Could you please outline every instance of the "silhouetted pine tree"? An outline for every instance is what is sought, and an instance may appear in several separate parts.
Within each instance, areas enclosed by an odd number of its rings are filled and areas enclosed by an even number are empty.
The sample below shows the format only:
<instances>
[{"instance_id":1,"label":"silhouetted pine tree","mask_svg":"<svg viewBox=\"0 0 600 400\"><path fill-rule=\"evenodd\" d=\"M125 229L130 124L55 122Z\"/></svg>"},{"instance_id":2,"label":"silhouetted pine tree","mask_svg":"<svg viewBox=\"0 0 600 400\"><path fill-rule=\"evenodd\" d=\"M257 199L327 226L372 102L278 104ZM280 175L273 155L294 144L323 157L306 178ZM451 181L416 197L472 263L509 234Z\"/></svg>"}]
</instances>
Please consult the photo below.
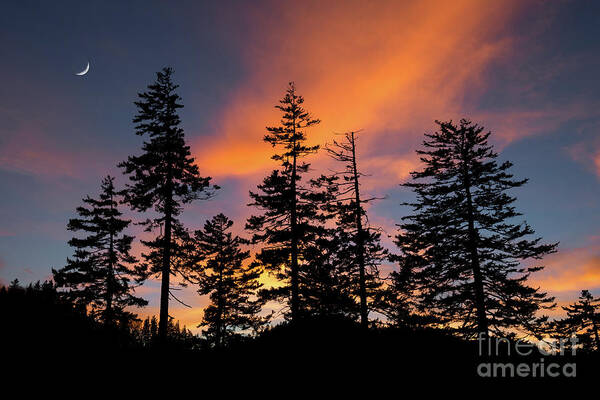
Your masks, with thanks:
<instances>
[{"instance_id":1,"label":"silhouetted pine tree","mask_svg":"<svg viewBox=\"0 0 600 400\"><path fill-rule=\"evenodd\" d=\"M100 353L126 347L130 342L113 326L106 330L107 326L88 315L86 308L79 303L73 303L58 290L52 281L32 283L23 288L16 279L7 287L0 285L0 339L3 344L2 362L5 366L4 371L14 366L15 356L23 360L30 360L37 365L47 360L54 366L58 360L68 360L72 363L77 356L85 355L85 357L95 359Z\"/></svg>"},{"instance_id":2,"label":"silhouetted pine tree","mask_svg":"<svg viewBox=\"0 0 600 400\"><path fill-rule=\"evenodd\" d=\"M177 347L183 349L195 349L197 344L197 337L189 330L185 326L181 329L179 321L175 321L171 318L168 324L168 336L171 347ZM155 316L147 317L142 323L138 325L132 333L136 338L141 346L147 348L151 348L158 340L158 324Z\"/></svg>"},{"instance_id":3,"label":"silhouetted pine tree","mask_svg":"<svg viewBox=\"0 0 600 400\"><path fill-rule=\"evenodd\" d=\"M150 332L152 340L155 340L158 336L158 324L157 320L155 316L152 316L151 320L150 321Z\"/></svg>"},{"instance_id":4,"label":"silhouetted pine tree","mask_svg":"<svg viewBox=\"0 0 600 400\"><path fill-rule=\"evenodd\" d=\"M416 325L413 320L415 305L414 299L415 293L414 286L414 282L411 275L411 269L406 265L402 265L398 271L392 271L387 278L387 285L379 290L376 294L374 301L374 307L377 311L385 316L389 325L397 327L413 327Z\"/></svg>"},{"instance_id":5,"label":"silhouetted pine tree","mask_svg":"<svg viewBox=\"0 0 600 400\"><path fill-rule=\"evenodd\" d=\"M207 327L204 333L210 342L217 347L221 347L228 339L241 331L251 329L256 331L266 323L266 319L259 316L263 303L255 296L262 285L259 281L261 271L255 263L245 266L244 262L250 257L250 253L240 248L249 242L229 232L233 222L221 213L205 223L203 230L196 231L194 237L194 247L202 264L198 270L199 287L198 294L203 295L210 295L211 304L205 307L203 321L199 326Z\"/></svg>"},{"instance_id":6,"label":"silhouetted pine tree","mask_svg":"<svg viewBox=\"0 0 600 400\"><path fill-rule=\"evenodd\" d=\"M299 295L301 303L301 312L304 317L315 317L323 320L351 318L356 319L359 313L359 309L355 300L355 281L346 264L340 264L339 250L344 246L335 229L319 226L311 240L304 243L302 254L302 267L299 272Z\"/></svg>"},{"instance_id":7,"label":"silhouetted pine tree","mask_svg":"<svg viewBox=\"0 0 600 400\"><path fill-rule=\"evenodd\" d=\"M418 293L418 287L415 278L415 272L421 264L417 264L424 259L409 255L404 255L389 254L388 259L398 265L398 270L392 271L386 278L386 284L379 289L375 294L373 302L373 308L378 312L385 316L389 325L397 327L412 328L424 327L438 322L434 316L430 315L426 307L424 307L417 301Z\"/></svg>"},{"instance_id":8,"label":"silhouetted pine tree","mask_svg":"<svg viewBox=\"0 0 600 400\"><path fill-rule=\"evenodd\" d=\"M159 336L162 341L166 340L168 324L168 306L170 290L170 274L187 277L186 262L173 263L173 259L182 253L182 243L187 239L186 231L177 218L181 214L183 205L198 199L205 199L211 196L210 177L201 177L185 139L177 110L183 107L179 102L182 98L174 91L179 87L172 82L172 68L164 68L157 76L155 83L148 86L148 91L138 94L140 101L135 102L139 112L132 121L136 124L136 134L142 136L147 135L150 140L143 142L143 154L139 156L130 156L128 160L119 164L132 182L127 188L125 200L134 210L143 212L153 207L160 216L145 221L146 230L151 231L159 227L165 231L153 240L142 242L152 251L144 256L155 274L162 277L161 288Z\"/></svg>"},{"instance_id":9,"label":"silhouetted pine tree","mask_svg":"<svg viewBox=\"0 0 600 400\"><path fill-rule=\"evenodd\" d=\"M138 260L130 254L133 237L122 233L132 221L120 218L122 214L117 207L121 193L115 190L113 177L107 176L102 182L99 198L86 197L83 201L86 206L81 206L76 209L79 218L70 219L67 227L69 231L82 232L87 236L71 238L69 245L76 249L73 258L67 259L67 265L58 271L52 270L57 287L68 290L63 295L75 303L90 308L91 314L109 325L133 316L124 310L127 306L145 306L147 301L133 295L134 286L141 283L146 277L146 272L142 266L136 264Z\"/></svg>"},{"instance_id":10,"label":"silhouetted pine tree","mask_svg":"<svg viewBox=\"0 0 600 400\"><path fill-rule=\"evenodd\" d=\"M600 338L599 334L600 324L600 298L594 298L588 290L582 290L581 294L576 302L571 305L561 307L567 312L567 318L555 321L555 327L561 338L565 338L575 335L577 336L581 345L587 349L600 350Z\"/></svg>"},{"instance_id":11,"label":"silhouetted pine tree","mask_svg":"<svg viewBox=\"0 0 600 400\"><path fill-rule=\"evenodd\" d=\"M539 310L554 307L553 299L526 284L529 274L544 267L522 267L521 262L528 259L540 259L545 255L555 251L557 244L540 244L541 239L524 239L535 232L527 223L514 223L513 219L521 215L514 208L515 197L508 194L509 190L522 186L527 180L515 180L508 171L512 164L508 161L501 164L496 163L497 155L487 141L491 132L484 133L482 127L463 119L458 126L450 122L437 122L440 131L425 135L424 150L417 151L425 167L422 171L412 172L413 182L403 185L414 190L417 197L414 203L404 203L414 208L414 214L406 217L400 227L404 231L397 236L397 244L405 255L423 258L415 273L422 306L446 322L456 324L458 330L467 336L477 333L488 334L489 330L500 332L505 328L520 326L532 330L542 319L535 316Z\"/></svg>"},{"instance_id":12,"label":"silhouetted pine tree","mask_svg":"<svg viewBox=\"0 0 600 400\"><path fill-rule=\"evenodd\" d=\"M197 338L185 325L181 329L179 321L173 322L173 318L169 322L168 334L169 334L170 341L180 349L195 349L197 346Z\"/></svg>"},{"instance_id":13,"label":"silhouetted pine tree","mask_svg":"<svg viewBox=\"0 0 600 400\"><path fill-rule=\"evenodd\" d=\"M285 95L276 108L283 113L280 126L268 127L264 140L281 150L271 158L281 163L281 167L270 174L258 187L259 193L249 192L252 199L251 206L257 207L263 211L262 215L249 217L246 228L255 234L252 239L254 243L263 243L264 246L256 256L257 260L280 279L285 282L284 286L270 292L271 298L288 298L292 321L298 320L301 310L299 284L300 261L306 244L315 238L315 228L314 221L320 218L318 204L311 199L311 188L301 185L301 177L309 168L308 164L301 162L302 158L318 150L319 146L306 146L306 129L321 122L313 118L302 106L304 99L296 93L295 85L290 83Z\"/></svg>"},{"instance_id":14,"label":"silhouetted pine tree","mask_svg":"<svg viewBox=\"0 0 600 400\"><path fill-rule=\"evenodd\" d=\"M321 176L321 181L326 181L335 200L329 203L328 211L335 216L337 228L336 233L339 245L336 251L338 268L348 274L353 278L349 283L353 293L358 297L360 306L360 322L365 329L368 325L368 317L369 311L368 298L373 296L380 285L379 280L379 266L386 256L386 252L380 244L380 233L375 229L369 227L365 205L376 199L361 196L360 187L360 179L364 176L358 169L356 142L356 132L345 133L343 142L334 140L332 144L327 146L326 150L330 157L344 165L344 169L328 177Z\"/></svg>"},{"instance_id":15,"label":"silhouetted pine tree","mask_svg":"<svg viewBox=\"0 0 600 400\"><path fill-rule=\"evenodd\" d=\"M140 340L143 346L148 347L149 347L152 342L153 338L152 331L151 332L150 318L148 317L143 321L140 336Z\"/></svg>"}]
</instances>

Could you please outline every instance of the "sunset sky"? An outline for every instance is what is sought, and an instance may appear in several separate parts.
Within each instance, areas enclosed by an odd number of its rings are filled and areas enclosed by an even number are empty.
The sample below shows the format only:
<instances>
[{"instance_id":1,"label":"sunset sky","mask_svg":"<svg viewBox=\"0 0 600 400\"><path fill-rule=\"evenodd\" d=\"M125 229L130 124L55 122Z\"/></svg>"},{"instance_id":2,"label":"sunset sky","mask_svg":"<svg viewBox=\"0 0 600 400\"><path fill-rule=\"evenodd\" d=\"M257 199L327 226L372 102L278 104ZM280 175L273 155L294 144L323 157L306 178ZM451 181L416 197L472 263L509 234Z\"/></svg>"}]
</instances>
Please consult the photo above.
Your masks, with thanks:
<instances>
[{"instance_id":1,"label":"sunset sky","mask_svg":"<svg viewBox=\"0 0 600 400\"><path fill-rule=\"evenodd\" d=\"M365 192L386 198L369 207L370 222L393 236L398 220L411 211L399 205L411 195L399 186L419 164L415 153L425 134L435 129L434 120L469 118L493 131L492 140L502 160L512 160L516 177L530 179L530 183L516 192L518 209L547 242L560 242L558 253L545 258L546 270L534 277L535 284L555 295L561 303L574 300L582 288L600 294L600 2L590 1L360 1L180 1L4 2L0 10L0 195L0 282L44 280L71 255L66 224L85 195L97 195L101 177L111 173L122 186L126 182L116 164L131 154L139 154L142 141L133 131L134 100L163 66L173 66L185 108L180 112L186 134L201 171L223 188L214 200L189 206L182 217L189 228L200 228L206 219L222 211L236 222L239 232L250 213L248 194L274 166L271 147L261 141L265 126L277 123L280 114L273 108L292 79L306 100L306 108L323 123L309 131L309 143L326 144L336 132L362 129L359 145L359 164L370 175L363 182ZM191 328L200 322L204 301L190 287L180 292L182 300L195 306L190 310L173 302L171 314ZM151 281L137 291L151 302L140 314L157 314L159 283ZM315 173L332 167L322 152L310 158ZM91 65L88 75L75 76L89 61Z\"/></svg>"}]
</instances>

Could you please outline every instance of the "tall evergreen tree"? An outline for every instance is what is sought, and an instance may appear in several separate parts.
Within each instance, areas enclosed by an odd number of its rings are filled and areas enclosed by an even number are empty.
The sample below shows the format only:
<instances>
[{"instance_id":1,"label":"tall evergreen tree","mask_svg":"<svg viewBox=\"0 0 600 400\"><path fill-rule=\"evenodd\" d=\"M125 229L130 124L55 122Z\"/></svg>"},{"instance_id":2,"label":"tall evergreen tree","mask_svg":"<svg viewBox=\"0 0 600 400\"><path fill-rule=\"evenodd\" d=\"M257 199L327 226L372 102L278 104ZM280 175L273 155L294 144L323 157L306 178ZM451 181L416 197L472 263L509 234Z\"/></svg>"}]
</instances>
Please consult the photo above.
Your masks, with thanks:
<instances>
[{"instance_id":1,"label":"tall evergreen tree","mask_svg":"<svg viewBox=\"0 0 600 400\"><path fill-rule=\"evenodd\" d=\"M204 333L212 345L220 347L233 337L243 331L251 329L257 331L268 320L258 315L264 303L257 295L258 290L263 286L259 281L261 273L259 266L255 263L244 265L250 256L250 251L241 249L250 241L233 235L231 229L233 222L223 214L219 214L204 224L204 229L195 231L193 242L195 257L198 261L197 268L198 291L199 295L209 295L211 302L204 310L204 316L202 322L199 326L207 327Z\"/></svg>"},{"instance_id":2,"label":"tall evergreen tree","mask_svg":"<svg viewBox=\"0 0 600 400\"><path fill-rule=\"evenodd\" d=\"M203 230L196 231L194 237L194 245L202 264L198 273L200 295L210 295L211 304L205 307L203 321L199 326L207 327L204 333L212 344L219 348L229 339L242 331L250 329L257 330L266 323L266 319L258 315L261 310L263 302L255 296L262 285L259 281L261 273L259 266L254 263L243 265L250 256L249 251L240 249L249 242L229 232L233 224L224 214L218 214L205 224Z\"/></svg>"},{"instance_id":3,"label":"tall evergreen tree","mask_svg":"<svg viewBox=\"0 0 600 400\"><path fill-rule=\"evenodd\" d=\"M463 119L458 125L451 122L438 122L439 131L425 135L424 150L417 151L425 166L423 170L411 173L413 181L404 185L414 191L417 200L405 204L413 207L415 213L404 218L400 227L403 232L397 236L397 243L404 255L422 259L416 273L422 305L467 336L479 333L487 335L490 330L500 334L505 328L520 327L534 329L541 320L536 314L541 310L554 306L553 298L526 284L530 274L544 267L523 267L521 262L530 259L540 260L544 255L555 251L557 244L541 244L541 239L526 239L535 232L526 222L514 223L514 219L520 216L513 205L515 198L508 192L525 184L527 180L515 180L508 171L512 165L509 161L500 164L496 161L497 155L488 141L491 132L484 133L484 128Z\"/></svg>"},{"instance_id":4,"label":"tall evergreen tree","mask_svg":"<svg viewBox=\"0 0 600 400\"><path fill-rule=\"evenodd\" d=\"M259 192L249 192L252 199L251 206L255 206L263 211L262 215L253 216L248 219L246 228L254 233L252 241L264 243L264 247L256 256L257 260L286 284L271 293L274 297L288 297L292 321L298 320L301 312L299 284L299 275L301 254L306 244L315 237L316 228L314 222L320 219L318 205L312 198L311 188L301 184L301 176L309 169L309 165L301 161L304 157L317 151L320 146L309 146L305 144L307 138L305 130L321 122L313 117L303 108L304 98L298 95L294 83L290 83L284 97L275 107L283 113L280 126L268 127L264 140L280 150L271 158L280 163L280 168L274 171L258 186Z\"/></svg>"},{"instance_id":5,"label":"tall evergreen tree","mask_svg":"<svg viewBox=\"0 0 600 400\"><path fill-rule=\"evenodd\" d=\"M341 247L337 248L338 259L337 264L345 267L346 272L355 278L356 288L353 292L357 294L360 306L360 322L365 329L368 325L368 317L369 311L368 298L372 297L379 284L379 274L378 267L385 258L386 252L380 244L380 234L378 230L369 227L365 206L376 199L361 196L360 181L363 176L358 167L356 140L357 136L355 132L344 133L344 139L340 141L334 140L332 144L327 146L326 150L330 157L343 164L344 168L329 177L321 177L326 180L334 196L334 200L327 209L335 215L337 228L336 232Z\"/></svg>"},{"instance_id":6,"label":"tall evergreen tree","mask_svg":"<svg viewBox=\"0 0 600 400\"><path fill-rule=\"evenodd\" d=\"M129 306L144 306L148 302L132 294L134 287L146 278L146 272L140 265L136 265L137 259L130 254L133 237L122 233L132 221L121 218L122 214L118 208L118 203L121 193L115 190L114 178L107 176L102 182L99 198L87 197L83 199L85 206L81 206L76 209L79 218L70 219L67 227L70 231L83 232L85 236L72 238L69 243L75 250L74 257L67 259L67 265L58 271L52 270L58 288L69 289L64 295L78 304L91 308L91 314L109 325L131 318L131 314L124 309Z\"/></svg>"},{"instance_id":7,"label":"tall evergreen tree","mask_svg":"<svg viewBox=\"0 0 600 400\"><path fill-rule=\"evenodd\" d=\"M568 335L577 335L582 346L589 349L600 350L600 337L599 333L600 327L600 298L594 296L587 290L582 290L578 300L574 303L570 305L561 307L567 312L567 318L556 321L556 327L558 332L562 338Z\"/></svg>"},{"instance_id":8,"label":"tall evergreen tree","mask_svg":"<svg viewBox=\"0 0 600 400\"><path fill-rule=\"evenodd\" d=\"M183 205L198 199L205 199L211 196L216 186L210 187L210 177L202 177L186 142L177 109L183 108L180 96L175 92L178 87L172 80L173 69L165 67L157 76L155 83L149 85L147 91L138 94L140 101L134 102L138 109L138 113L133 120L137 135L146 136L150 139L143 143L143 154L139 156L131 156L119 165L129 177L132 183L127 186L125 201L135 210L143 212L153 207L158 214L156 218L145 220L146 230L152 231L160 227L162 232L153 240L143 242L151 251L144 256L152 272L161 277L161 289L159 331L159 338L162 342L166 341L169 317L168 310L170 290L170 276L178 274L184 278L188 276L187 263L173 263L174 258L181 252L182 243L187 239L186 232L178 218L183 209Z\"/></svg>"}]
</instances>

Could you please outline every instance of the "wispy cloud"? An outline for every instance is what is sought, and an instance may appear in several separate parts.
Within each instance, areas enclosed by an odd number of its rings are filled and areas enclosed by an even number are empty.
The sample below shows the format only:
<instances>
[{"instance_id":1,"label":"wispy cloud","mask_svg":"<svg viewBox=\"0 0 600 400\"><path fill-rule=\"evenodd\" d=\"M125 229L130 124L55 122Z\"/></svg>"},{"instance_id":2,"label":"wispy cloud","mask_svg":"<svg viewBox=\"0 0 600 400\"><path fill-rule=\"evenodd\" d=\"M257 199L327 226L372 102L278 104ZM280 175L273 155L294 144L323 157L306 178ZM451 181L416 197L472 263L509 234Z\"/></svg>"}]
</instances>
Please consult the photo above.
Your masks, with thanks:
<instances>
[{"instance_id":1,"label":"wispy cloud","mask_svg":"<svg viewBox=\"0 0 600 400\"><path fill-rule=\"evenodd\" d=\"M106 165L107 161L105 156L92 148L84 151L77 151L77 143L72 143L68 146L61 145L53 138L57 135L43 126L28 122L24 122L20 127L5 133L4 139L0 145L0 168L41 177L54 177L84 178L107 169Z\"/></svg>"},{"instance_id":2,"label":"wispy cloud","mask_svg":"<svg viewBox=\"0 0 600 400\"><path fill-rule=\"evenodd\" d=\"M581 138L580 140L566 149L571 158L584 166L594 173L600 178L600 119L596 118L596 119L580 128L578 133Z\"/></svg>"},{"instance_id":3,"label":"wispy cloud","mask_svg":"<svg viewBox=\"0 0 600 400\"><path fill-rule=\"evenodd\" d=\"M435 118L453 117L460 113L464 91L482 91L485 87L480 74L491 61L507 53L510 47L510 38L500 33L499 27L514 15L518 4L469 1L447 2L426 1L413 3L384 3L346 2L343 8L331 3L298 3L274 6L272 11L264 15L252 15L261 30L250 32L244 56L248 78L233 94L228 104L217 118L215 134L198 139L193 148L203 169L214 175L245 175L268 169L272 164L269 158L273 150L261 141L265 125L277 123L279 116L274 107L289 80L295 80L300 92L306 97L306 107L322 120L322 124L310 132L311 142L321 144L331 140L332 133L361 128L368 132L364 139L363 151L370 154L370 164L388 164L391 152L398 164L404 165L398 154L412 147Z\"/></svg>"},{"instance_id":4,"label":"wispy cloud","mask_svg":"<svg viewBox=\"0 0 600 400\"><path fill-rule=\"evenodd\" d=\"M549 291L554 294L562 292L577 292L584 289L592 290L600 288L600 237L591 237L586 245L578 248L562 249L559 252L549 256L545 260L546 268L542 271L533 276L534 283Z\"/></svg>"}]
</instances>

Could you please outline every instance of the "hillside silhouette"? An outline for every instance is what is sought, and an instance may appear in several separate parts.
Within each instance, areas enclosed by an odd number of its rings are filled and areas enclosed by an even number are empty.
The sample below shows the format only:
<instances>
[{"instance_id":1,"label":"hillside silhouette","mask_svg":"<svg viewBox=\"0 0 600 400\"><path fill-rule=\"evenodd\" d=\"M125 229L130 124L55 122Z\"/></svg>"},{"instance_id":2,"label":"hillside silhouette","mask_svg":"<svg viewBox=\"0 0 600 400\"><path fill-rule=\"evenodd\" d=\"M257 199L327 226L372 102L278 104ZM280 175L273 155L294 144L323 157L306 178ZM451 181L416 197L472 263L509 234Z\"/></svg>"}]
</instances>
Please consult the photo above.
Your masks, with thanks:
<instances>
[{"instance_id":1,"label":"hillside silhouette","mask_svg":"<svg viewBox=\"0 0 600 400\"><path fill-rule=\"evenodd\" d=\"M580 353L575 356L557 357L535 353L528 357L509 356L505 346L501 353L492 357L478 356L478 342L458 338L449 332L437 329L416 329L381 327L373 327L365 331L359 322L341 318L308 319L295 324L283 323L268 329L254 337L242 337L224 347L216 348L197 336L185 339L178 331L172 330L166 347L158 342L148 343L142 339L140 328L112 329L96 321L76 305L60 299L51 283L35 284L22 287L15 282L11 286L0 288L0 317L5 323L2 332L2 343L11 345L4 350L4 364L10 363L15 366L29 365L30 371L52 374L54 369L79 374L93 373L110 365L115 373L126 373L142 378L150 371L157 373L164 370L169 376L182 378L194 376L199 373L221 379L220 371L227 370L229 378L268 375L275 378L304 380L313 384L318 382L331 384L340 379L396 379L400 382L427 379L452 382L463 382L480 379L497 383L528 384L535 382L573 382L573 378L502 378L485 379L477 375L477 365L482 362L539 362L543 356L547 363L554 361L561 363L576 362L578 370L577 381L595 379L596 364L600 361L598 353ZM175 369L164 368L165 361ZM291 374L300 374L295 379Z\"/></svg>"}]
</instances>

